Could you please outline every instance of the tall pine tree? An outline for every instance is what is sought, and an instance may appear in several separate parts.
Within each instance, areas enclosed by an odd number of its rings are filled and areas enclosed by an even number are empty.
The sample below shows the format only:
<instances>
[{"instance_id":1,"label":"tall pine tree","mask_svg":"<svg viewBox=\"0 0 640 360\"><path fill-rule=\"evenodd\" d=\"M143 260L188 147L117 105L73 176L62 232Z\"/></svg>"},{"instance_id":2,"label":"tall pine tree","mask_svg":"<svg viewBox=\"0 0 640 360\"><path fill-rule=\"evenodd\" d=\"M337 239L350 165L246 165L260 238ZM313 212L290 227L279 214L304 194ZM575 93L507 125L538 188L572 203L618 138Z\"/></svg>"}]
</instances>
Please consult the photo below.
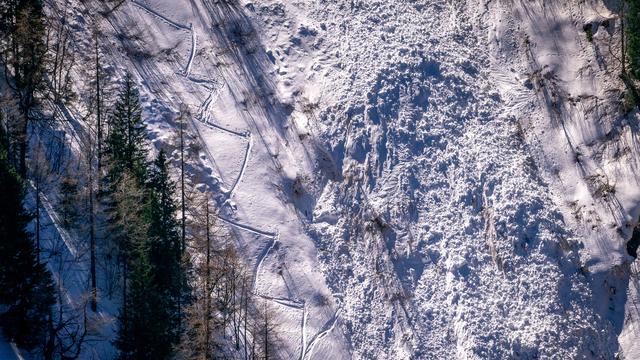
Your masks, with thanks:
<instances>
[{"instance_id":1,"label":"tall pine tree","mask_svg":"<svg viewBox=\"0 0 640 360\"><path fill-rule=\"evenodd\" d=\"M148 339L148 335L140 333L139 323L148 324L140 317L146 317L152 324L158 317L149 315L150 310L146 301L155 298L157 292L152 288L151 273L152 269L149 264L147 254L148 212L146 207L144 190L138 184L138 180L125 170L112 195L114 199L116 219L111 225L113 236L117 240L119 252L118 256L122 265L122 307L120 311L118 336L116 344L120 352L120 359L142 359L141 353L145 351L140 349Z\"/></svg>"},{"instance_id":2,"label":"tall pine tree","mask_svg":"<svg viewBox=\"0 0 640 360\"><path fill-rule=\"evenodd\" d=\"M131 75L127 73L125 77L112 114L109 119L109 133L107 137L105 150L107 171L103 196L104 208L107 218L109 238L110 243L106 246L107 252L106 259L117 259L117 264L121 274L123 302L122 317L127 320L127 297L130 257L135 241L139 241L140 234L139 227L142 223L140 206L145 202L143 185L146 174L146 128L142 120L138 92Z\"/></svg>"},{"instance_id":3,"label":"tall pine tree","mask_svg":"<svg viewBox=\"0 0 640 360\"><path fill-rule=\"evenodd\" d=\"M147 141L146 128L141 115L142 111L139 100L139 92L130 74L127 72L112 115L109 120L109 132L106 142L106 150L109 162L108 181L112 184L116 184L126 169L137 178L142 185L146 171Z\"/></svg>"},{"instance_id":4,"label":"tall pine tree","mask_svg":"<svg viewBox=\"0 0 640 360\"><path fill-rule=\"evenodd\" d=\"M154 282L165 300L165 307L167 327L166 341L174 346L179 338L181 305L185 298L186 277L182 267L182 250L179 224L176 217L177 205L175 199L176 184L169 177L167 159L162 149L150 168L148 187L148 202L150 218L149 234L150 248L149 258L155 269L154 274Z\"/></svg>"},{"instance_id":5,"label":"tall pine tree","mask_svg":"<svg viewBox=\"0 0 640 360\"><path fill-rule=\"evenodd\" d=\"M128 295L123 306L126 311L121 312L118 337L116 344L120 351L119 358L123 360L168 359L171 354L171 343L166 341L167 323L164 317L165 300L156 286L154 279L155 270L149 260L149 244L147 239L141 239L135 246L131 258L131 271Z\"/></svg>"},{"instance_id":6,"label":"tall pine tree","mask_svg":"<svg viewBox=\"0 0 640 360\"><path fill-rule=\"evenodd\" d=\"M130 270L121 316L117 345L120 351L120 359L167 359L171 357L180 338L181 320L179 314L181 302L184 298L186 278L181 263L182 254L178 222L176 216L175 185L169 177L166 156L162 150L150 167L143 201L138 194L134 203L126 199L118 199L121 210L120 218L128 220L122 223L124 232L132 249L127 256L127 265ZM137 184L132 184L130 177L126 175L120 186L124 194L136 188ZM143 205L142 210L130 211Z\"/></svg>"}]
</instances>

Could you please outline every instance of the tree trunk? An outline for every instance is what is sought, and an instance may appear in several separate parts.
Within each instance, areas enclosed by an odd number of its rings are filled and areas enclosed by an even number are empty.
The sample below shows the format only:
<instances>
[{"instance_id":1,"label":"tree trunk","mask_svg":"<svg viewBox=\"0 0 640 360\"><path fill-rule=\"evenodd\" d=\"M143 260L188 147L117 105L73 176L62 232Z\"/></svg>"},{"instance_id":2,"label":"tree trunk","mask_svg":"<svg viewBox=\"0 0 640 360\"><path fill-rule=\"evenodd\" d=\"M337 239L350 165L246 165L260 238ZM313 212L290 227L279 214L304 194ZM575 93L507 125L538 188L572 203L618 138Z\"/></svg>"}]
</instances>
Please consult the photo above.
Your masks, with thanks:
<instances>
[{"instance_id":1,"label":"tree trunk","mask_svg":"<svg viewBox=\"0 0 640 360\"><path fill-rule=\"evenodd\" d=\"M35 193L36 201L36 212L35 216L36 220L36 253L37 263L40 264L40 254L41 250L40 241L40 189L40 183L39 174L36 174L35 179L36 195Z\"/></svg>"},{"instance_id":2,"label":"tree trunk","mask_svg":"<svg viewBox=\"0 0 640 360\"><path fill-rule=\"evenodd\" d=\"M184 252L186 248L186 230L185 232L186 224L186 218L185 214L186 210L185 199L185 187L184 164L184 129L183 125L184 121L184 112L180 116L180 145L181 167L181 230L182 252ZM208 199L207 201L207 222L208 220Z\"/></svg>"},{"instance_id":3,"label":"tree trunk","mask_svg":"<svg viewBox=\"0 0 640 360\"><path fill-rule=\"evenodd\" d=\"M23 179L27 179L27 170L26 157L28 145L27 143L28 115L28 109L23 114L24 117L23 121L23 125L21 129L21 134L19 134L19 157L20 155L19 162L19 171L20 175Z\"/></svg>"},{"instance_id":4,"label":"tree trunk","mask_svg":"<svg viewBox=\"0 0 640 360\"><path fill-rule=\"evenodd\" d=\"M210 280L211 273L210 269L210 224L209 203L207 197L206 210L206 265L205 288L205 314L206 318L205 325L205 346L207 357L209 359L210 345L209 343L210 339L210 329L211 307L211 301Z\"/></svg>"},{"instance_id":5,"label":"tree trunk","mask_svg":"<svg viewBox=\"0 0 640 360\"><path fill-rule=\"evenodd\" d=\"M626 56L625 50L626 52L625 45L625 35L626 37L625 30L625 2L623 1L620 6L620 10L621 32L621 55L622 71L622 75L626 77L626 61L625 54Z\"/></svg>"},{"instance_id":6,"label":"tree trunk","mask_svg":"<svg viewBox=\"0 0 640 360\"><path fill-rule=\"evenodd\" d=\"M248 305L248 294L246 284L246 277L247 276L243 277L243 282L242 284L244 300L244 326L243 337L244 349L245 359L248 359L247 337Z\"/></svg>"},{"instance_id":7,"label":"tree trunk","mask_svg":"<svg viewBox=\"0 0 640 360\"><path fill-rule=\"evenodd\" d=\"M95 312L97 311L97 288L96 265L96 252L95 229L94 195L93 186L93 179L91 161L89 163L89 197L90 243L90 265L91 287L91 300L90 302L91 310Z\"/></svg>"},{"instance_id":8,"label":"tree trunk","mask_svg":"<svg viewBox=\"0 0 640 360\"><path fill-rule=\"evenodd\" d=\"M102 142L101 104L100 72L100 63L98 47L98 36L96 31L95 40L95 52L96 80L96 99L97 121L97 168L98 174L100 174L101 168L102 148L101 150Z\"/></svg>"},{"instance_id":9,"label":"tree trunk","mask_svg":"<svg viewBox=\"0 0 640 360\"><path fill-rule=\"evenodd\" d=\"M96 245L95 222L94 195L93 185L92 158L89 161L89 171L90 175L89 184L90 220L90 262L91 284L91 308L94 313L97 309L97 287L96 264ZM96 31L95 36L95 62L96 70L95 74L96 78L96 92L97 138L96 142L97 152L97 171L98 177L100 177L101 165L101 152L102 135L101 112L100 74L100 67L98 47L98 36ZM100 194L100 181L98 181L98 194Z\"/></svg>"}]
</instances>

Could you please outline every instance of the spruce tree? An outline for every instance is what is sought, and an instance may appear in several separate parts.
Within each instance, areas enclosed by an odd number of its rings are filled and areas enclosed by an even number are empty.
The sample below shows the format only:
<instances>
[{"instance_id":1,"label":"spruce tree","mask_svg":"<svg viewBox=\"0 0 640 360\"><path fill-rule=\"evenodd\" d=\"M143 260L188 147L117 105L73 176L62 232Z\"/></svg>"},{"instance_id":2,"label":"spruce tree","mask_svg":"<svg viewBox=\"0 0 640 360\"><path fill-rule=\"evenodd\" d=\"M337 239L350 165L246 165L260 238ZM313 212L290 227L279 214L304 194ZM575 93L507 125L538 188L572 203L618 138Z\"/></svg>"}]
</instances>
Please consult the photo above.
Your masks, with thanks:
<instances>
[{"instance_id":1,"label":"spruce tree","mask_svg":"<svg viewBox=\"0 0 640 360\"><path fill-rule=\"evenodd\" d=\"M164 325L166 330L163 341L172 346L178 342L181 325L181 304L184 300L184 296L186 285L186 278L182 265L182 251L179 224L176 217L177 205L175 199L176 184L169 178L167 159L162 149L149 170L148 195L148 206L150 218L149 231L149 259L154 268L153 280L164 301L163 316Z\"/></svg>"},{"instance_id":2,"label":"spruce tree","mask_svg":"<svg viewBox=\"0 0 640 360\"><path fill-rule=\"evenodd\" d=\"M137 178L125 171L113 192L115 211L114 221L110 224L112 237L117 243L119 251L118 256L122 265L122 307L120 311L118 335L116 345L120 352L120 359L137 359L140 335L138 325L140 313L145 315L149 310L144 302L144 295L139 294L146 292L145 286L152 285L150 278L150 271L146 255L148 224L146 212L144 191L139 187ZM150 297L154 294L148 293Z\"/></svg>"},{"instance_id":3,"label":"spruce tree","mask_svg":"<svg viewBox=\"0 0 640 360\"><path fill-rule=\"evenodd\" d=\"M125 278L125 287L117 344L121 359L167 359L172 356L174 345L178 342L180 325L177 306L182 296L183 280L180 261L181 257L178 224L175 216L177 207L173 199L175 188L175 184L169 179L165 154L162 151L149 170L148 181L145 189L139 188L133 176L126 173L118 187L116 198L118 204L121 234L120 238L127 240L125 267L130 270Z\"/></svg>"},{"instance_id":4,"label":"spruce tree","mask_svg":"<svg viewBox=\"0 0 640 360\"><path fill-rule=\"evenodd\" d=\"M4 198L0 205L0 308L4 308L0 314L0 323L6 335L22 348L31 349L43 344L47 322L51 307L54 303L54 290L50 274L43 264L39 263L36 259L36 250L30 234L26 229L33 217L25 211L23 204L25 197L25 185L13 167L9 163L6 150L0 143L0 192Z\"/></svg>"},{"instance_id":5,"label":"spruce tree","mask_svg":"<svg viewBox=\"0 0 640 360\"><path fill-rule=\"evenodd\" d=\"M121 312L119 331L116 345L120 351L119 358L123 360L168 359L171 353L171 344L166 341L166 335L167 330L164 309L164 300L153 279L155 270L151 264L148 256L149 246L147 239L141 239L135 246L132 256L130 282L128 295L123 305L127 312Z\"/></svg>"},{"instance_id":6,"label":"spruce tree","mask_svg":"<svg viewBox=\"0 0 640 360\"><path fill-rule=\"evenodd\" d=\"M136 177L142 185L146 171L147 141L146 128L141 115L142 111L139 100L139 92L130 74L127 72L113 112L109 120L109 132L106 142L106 151L109 162L108 181L112 184L117 183L124 171L128 171Z\"/></svg>"},{"instance_id":7,"label":"spruce tree","mask_svg":"<svg viewBox=\"0 0 640 360\"><path fill-rule=\"evenodd\" d=\"M125 301L126 297L128 275L128 268L133 240L131 231L135 230L130 227L128 222L138 222L142 220L136 209L145 202L143 187L146 176L146 128L142 120L138 91L130 74L126 73L125 77L112 114L109 118L109 131L106 141L106 147L105 151L107 168L103 193L101 194L108 225L109 241L107 258L117 258L117 263L121 272L123 295ZM126 318L126 300L123 304L123 311ZM127 206L130 202L134 207ZM112 253L117 250L117 254Z\"/></svg>"}]
</instances>

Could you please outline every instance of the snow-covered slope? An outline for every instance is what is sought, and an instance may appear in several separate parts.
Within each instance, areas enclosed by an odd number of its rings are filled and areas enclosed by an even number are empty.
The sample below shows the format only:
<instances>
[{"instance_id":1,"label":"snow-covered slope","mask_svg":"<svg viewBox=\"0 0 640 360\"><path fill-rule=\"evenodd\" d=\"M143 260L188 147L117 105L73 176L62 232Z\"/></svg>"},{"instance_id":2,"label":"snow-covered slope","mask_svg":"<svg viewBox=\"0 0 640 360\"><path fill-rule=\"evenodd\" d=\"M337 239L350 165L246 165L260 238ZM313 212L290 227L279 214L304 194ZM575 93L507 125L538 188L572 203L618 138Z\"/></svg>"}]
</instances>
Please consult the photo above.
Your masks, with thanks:
<instances>
[{"instance_id":1,"label":"snow-covered slope","mask_svg":"<svg viewBox=\"0 0 640 360\"><path fill-rule=\"evenodd\" d=\"M635 113L622 117L617 62L620 25L614 1L390 0L261 1L131 0L105 15L97 15L106 7L96 2L72 3L79 44L90 64L92 46L89 23L97 21L107 41L111 75L131 71L141 84L150 137L156 146L170 148L177 114L183 105L190 110L190 130L202 145L198 160L189 166L189 177L214 189L223 220L237 237L237 244L255 277L254 292L270 304L279 322L283 358L319 359L370 358L474 359L479 358L612 358L620 351L625 358L636 357L637 281L624 246L638 220ZM593 41L589 42L582 27L592 23Z\"/></svg>"}]
</instances>

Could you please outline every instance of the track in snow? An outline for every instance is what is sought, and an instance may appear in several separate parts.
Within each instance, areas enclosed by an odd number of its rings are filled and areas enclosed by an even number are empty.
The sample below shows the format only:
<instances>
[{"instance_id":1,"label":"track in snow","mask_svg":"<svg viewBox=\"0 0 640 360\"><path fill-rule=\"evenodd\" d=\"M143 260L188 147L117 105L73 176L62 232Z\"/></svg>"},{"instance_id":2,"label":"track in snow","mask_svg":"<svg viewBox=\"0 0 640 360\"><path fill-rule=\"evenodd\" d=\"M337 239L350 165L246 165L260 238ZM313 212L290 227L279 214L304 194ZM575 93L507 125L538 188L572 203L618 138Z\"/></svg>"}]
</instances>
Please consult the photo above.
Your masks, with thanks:
<instances>
[{"instance_id":1,"label":"track in snow","mask_svg":"<svg viewBox=\"0 0 640 360\"><path fill-rule=\"evenodd\" d=\"M196 52L197 42L196 33L194 29L193 28L193 24L190 24L191 40L192 45L191 48L190 55L186 66L184 72L185 77L188 77L190 73L192 65Z\"/></svg>"},{"instance_id":2,"label":"track in snow","mask_svg":"<svg viewBox=\"0 0 640 360\"><path fill-rule=\"evenodd\" d=\"M302 359L308 359L311 355L317 343L325 337L334 329L340 314L340 310L338 309L335 314L324 326L322 331L315 335L311 340L306 348L305 353L304 351Z\"/></svg>"},{"instance_id":3,"label":"track in snow","mask_svg":"<svg viewBox=\"0 0 640 360\"><path fill-rule=\"evenodd\" d=\"M219 216L218 217L219 219L237 228L239 228L253 233L271 238L276 238L278 234L277 233L273 233L258 229L249 225L242 224L232 220Z\"/></svg>"},{"instance_id":4,"label":"track in snow","mask_svg":"<svg viewBox=\"0 0 640 360\"><path fill-rule=\"evenodd\" d=\"M304 303L286 298L279 298L255 293L253 294L257 296L264 299L270 300L277 303L287 307L293 308L299 310L303 310L304 308Z\"/></svg>"},{"instance_id":5,"label":"track in snow","mask_svg":"<svg viewBox=\"0 0 640 360\"><path fill-rule=\"evenodd\" d=\"M248 141L248 142L244 157L243 162L240 173L239 173L237 178L231 188L227 194L227 198L231 198L238 184L241 182L247 166L249 157L252 147L252 138L249 134Z\"/></svg>"},{"instance_id":6,"label":"track in snow","mask_svg":"<svg viewBox=\"0 0 640 360\"><path fill-rule=\"evenodd\" d=\"M258 293L256 291L257 277L264 261L264 260L267 256L272 250L275 246L278 241L277 235L276 237L272 238L270 244L260 256L257 262L254 270L253 285L253 289L254 293Z\"/></svg>"},{"instance_id":7,"label":"track in snow","mask_svg":"<svg viewBox=\"0 0 640 360\"><path fill-rule=\"evenodd\" d=\"M192 43L190 55L184 69L183 76L188 80L209 89L208 85L214 85L209 94L200 107L199 116L195 117L198 121L208 127L217 129L247 140L247 145L240 173L225 195L230 200L243 177L247 167L252 147L252 135L249 131L243 132L226 128L211 121L210 107L217 99L225 84L221 76L212 81L194 78L190 76L191 68L196 55L197 37L192 23L188 26L179 24L136 0L132 0L133 4L177 29L190 31ZM239 223L233 220L217 216L224 222L234 227L266 237L270 239L269 245L260 256L254 270L254 295L259 297L299 311L303 311L303 318L301 326L302 344L300 359L306 359L311 355L318 341L324 338L335 326L340 310L338 309L335 314L325 325L322 330L313 337L307 345L307 329L306 325L308 313L305 301L287 298L277 298L255 292L256 280L261 267L265 259L275 246L279 238L279 232L273 233L258 229L249 225ZM204 145L209 162L214 160L206 145ZM204 139L196 126L196 132L204 144Z\"/></svg>"},{"instance_id":8,"label":"track in snow","mask_svg":"<svg viewBox=\"0 0 640 360\"><path fill-rule=\"evenodd\" d=\"M22 356L20 351L17 346L14 342L10 342L10 346L15 356L18 360L24 360L24 357Z\"/></svg>"},{"instance_id":9,"label":"track in snow","mask_svg":"<svg viewBox=\"0 0 640 360\"><path fill-rule=\"evenodd\" d=\"M177 29L182 30L192 31L191 27L178 23L168 18L152 9L146 5L136 0L132 0L131 2L138 7L152 15L160 19L164 22Z\"/></svg>"}]
</instances>

